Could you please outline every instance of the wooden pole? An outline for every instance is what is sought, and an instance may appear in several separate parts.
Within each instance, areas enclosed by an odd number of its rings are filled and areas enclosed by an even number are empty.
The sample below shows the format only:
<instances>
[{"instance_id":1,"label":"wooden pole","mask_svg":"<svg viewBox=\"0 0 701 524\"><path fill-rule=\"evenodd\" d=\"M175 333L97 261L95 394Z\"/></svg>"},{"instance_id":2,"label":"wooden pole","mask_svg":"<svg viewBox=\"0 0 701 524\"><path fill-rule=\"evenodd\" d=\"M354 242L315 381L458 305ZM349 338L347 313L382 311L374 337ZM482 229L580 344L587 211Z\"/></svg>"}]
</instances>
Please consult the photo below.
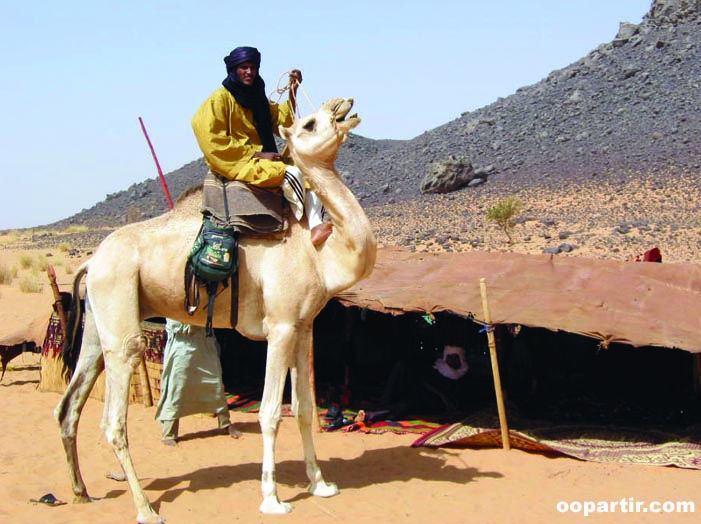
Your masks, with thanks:
<instances>
[{"instance_id":1,"label":"wooden pole","mask_svg":"<svg viewBox=\"0 0 701 524\"><path fill-rule=\"evenodd\" d=\"M47 265L47 273L54 296L55 300L55 309L58 316L62 331L62 334L65 341L67 327L67 323L63 306L62 297L57 282L56 274L53 265ZM80 297L73 297L73 300L80 300Z\"/></svg>"},{"instance_id":2,"label":"wooden pole","mask_svg":"<svg viewBox=\"0 0 701 524\"><path fill-rule=\"evenodd\" d=\"M489 346L497 404L504 450L511 450L509 433L501 384L496 344L493 331L491 325L491 315L487 297L486 278L480 278L480 286L484 316L487 329L488 342Z\"/></svg>"}]
</instances>

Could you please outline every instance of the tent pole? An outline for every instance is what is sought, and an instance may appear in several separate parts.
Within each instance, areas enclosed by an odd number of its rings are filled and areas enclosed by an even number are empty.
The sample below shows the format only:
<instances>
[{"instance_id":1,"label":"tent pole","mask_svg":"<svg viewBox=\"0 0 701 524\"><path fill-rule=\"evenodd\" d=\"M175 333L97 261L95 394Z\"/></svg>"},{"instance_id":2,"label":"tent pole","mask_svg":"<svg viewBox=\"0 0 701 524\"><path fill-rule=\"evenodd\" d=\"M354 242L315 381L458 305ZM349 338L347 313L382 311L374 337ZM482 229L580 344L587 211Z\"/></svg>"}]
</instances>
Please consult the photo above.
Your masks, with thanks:
<instances>
[{"instance_id":1,"label":"tent pole","mask_svg":"<svg viewBox=\"0 0 701 524\"><path fill-rule=\"evenodd\" d=\"M504 450L510 450L511 448L509 433L501 384L496 344L494 335L491 324L491 315L487 298L486 278L480 278L480 286L484 316L487 329L488 342L489 346L497 404Z\"/></svg>"},{"instance_id":2,"label":"tent pole","mask_svg":"<svg viewBox=\"0 0 701 524\"><path fill-rule=\"evenodd\" d=\"M54 267L51 265L47 265L47 273L55 300L54 305L55 310L58 315L63 337L66 337L67 324L64 310L62 298L59 287L57 283L57 279ZM78 296L77 300L81 300ZM72 298L76 300L76 297Z\"/></svg>"}]
</instances>

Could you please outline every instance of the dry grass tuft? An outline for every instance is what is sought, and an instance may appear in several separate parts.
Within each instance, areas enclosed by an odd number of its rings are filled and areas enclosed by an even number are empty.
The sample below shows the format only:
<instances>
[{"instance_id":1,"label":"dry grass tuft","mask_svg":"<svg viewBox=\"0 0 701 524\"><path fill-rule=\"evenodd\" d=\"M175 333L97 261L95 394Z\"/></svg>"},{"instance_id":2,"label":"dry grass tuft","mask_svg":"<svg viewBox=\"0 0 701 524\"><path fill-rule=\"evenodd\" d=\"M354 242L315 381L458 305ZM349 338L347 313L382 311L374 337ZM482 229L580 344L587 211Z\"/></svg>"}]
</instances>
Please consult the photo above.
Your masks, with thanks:
<instances>
[{"instance_id":1,"label":"dry grass tuft","mask_svg":"<svg viewBox=\"0 0 701 524\"><path fill-rule=\"evenodd\" d=\"M10 267L4 263L0 263L0 285L10 285L14 280L17 276L18 271L15 266Z\"/></svg>"},{"instance_id":2,"label":"dry grass tuft","mask_svg":"<svg viewBox=\"0 0 701 524\"><path fill-rule=\"evenodd\" d=\"M39 278L38 274L33 273L29 275L25 275L20 279L19 286L20 290L24 293L41 293L43 290L44 284Z\"/></svg>"}]
</instances>

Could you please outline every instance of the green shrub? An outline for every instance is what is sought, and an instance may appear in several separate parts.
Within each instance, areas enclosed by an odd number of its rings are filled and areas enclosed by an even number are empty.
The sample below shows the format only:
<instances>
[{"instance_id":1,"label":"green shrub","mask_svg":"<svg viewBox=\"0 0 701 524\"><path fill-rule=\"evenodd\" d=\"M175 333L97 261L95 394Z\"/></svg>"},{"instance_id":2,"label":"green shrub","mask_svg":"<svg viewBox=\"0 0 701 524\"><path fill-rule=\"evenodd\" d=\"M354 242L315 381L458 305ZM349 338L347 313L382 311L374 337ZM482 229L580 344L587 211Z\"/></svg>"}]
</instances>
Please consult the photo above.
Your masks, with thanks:
<instances>
[{"instance_id":1,"label":"green shrub","mask_svg":"<svg viewBox=\"0 0 701 524\"><path fill-rule=\"evenodd\" d=\"M514 196L498 202L492 207L487 210L487 218L495 223L504 231L507 236L509 243L512 243L512 238L511 234L515 225L515 221L522 208L521 203Z\"/></svg>"}]
</instances>

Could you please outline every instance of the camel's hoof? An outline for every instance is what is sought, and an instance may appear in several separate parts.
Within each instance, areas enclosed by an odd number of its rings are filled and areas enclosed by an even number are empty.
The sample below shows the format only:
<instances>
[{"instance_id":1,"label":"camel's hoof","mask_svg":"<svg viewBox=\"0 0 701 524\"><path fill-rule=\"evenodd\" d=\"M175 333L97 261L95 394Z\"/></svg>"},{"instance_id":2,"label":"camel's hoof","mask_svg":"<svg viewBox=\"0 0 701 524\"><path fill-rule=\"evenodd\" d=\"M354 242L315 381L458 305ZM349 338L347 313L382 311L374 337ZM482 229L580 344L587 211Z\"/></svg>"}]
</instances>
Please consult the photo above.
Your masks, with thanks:
<instances>
[{"instance_id":1,"label":"camel's hoof","mask_svg":"<svg viewBox=\"0 0 701 524\"><path fill-rule=\"evenodd\" d=\"M269 497L271 498L264 499L259 508L261 513L266 514L286 514L292 512L292 505L288 503L281 502L275 497Z\"/></svg>"},{"instance_id":2,"label":"camel's hoof","mask_svg":"<svg viewBox=\"0 0 701 524\"><path fill-rule=\"evenodd\" d=\"M337 485L333 483L319 482L310 486L309 491L312 495L322 497L331 497L341 493Z\"/></svg>"},{"instance_id":3,"label":"camel's hoof","mask_svg":"<svg viewBox=\"0 0 701 524\"><path fill-rule=\"evenodd\" d=\"M73 500L73 504L83 504L93 502L94 499L93 499L85 493L86 494L76 495Z\"/></svg>"},{"instance_id":4,"label":"camel's hoof","mask_svg":"<svg viewBox=\"0 0 701 524\"><path fill-rule=\"evenodd\" d=\"M137 524L165 524L166 521L156 513L152 513L148 515L141 517L142 516L137 517Z\"/></svg>"}]
</instances>

